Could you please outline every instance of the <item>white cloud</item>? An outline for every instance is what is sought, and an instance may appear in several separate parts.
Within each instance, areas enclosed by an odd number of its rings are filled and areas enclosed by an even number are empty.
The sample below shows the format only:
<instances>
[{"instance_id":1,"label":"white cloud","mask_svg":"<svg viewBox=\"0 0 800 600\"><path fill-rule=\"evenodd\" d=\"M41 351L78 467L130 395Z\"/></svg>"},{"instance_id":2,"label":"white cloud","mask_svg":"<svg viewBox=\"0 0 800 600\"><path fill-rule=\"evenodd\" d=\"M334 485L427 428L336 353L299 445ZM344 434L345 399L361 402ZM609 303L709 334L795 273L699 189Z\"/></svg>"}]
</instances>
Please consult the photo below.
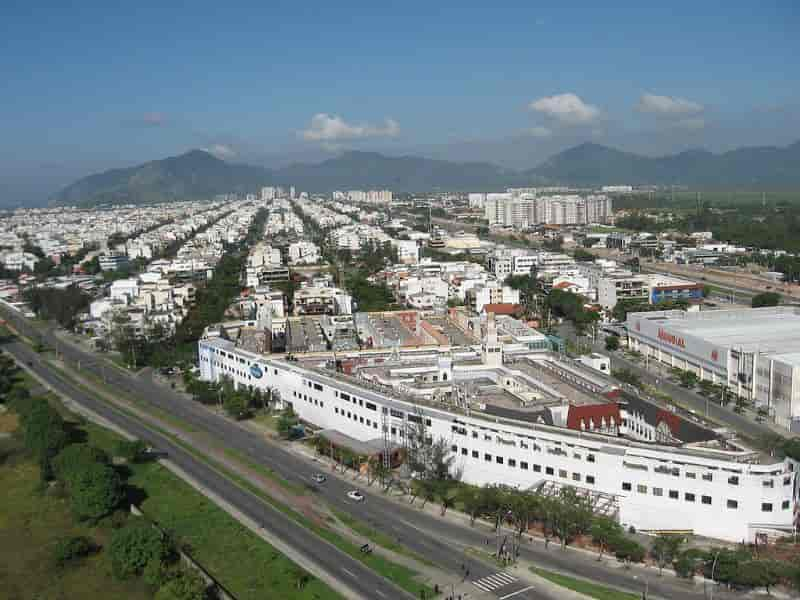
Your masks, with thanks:
<instances>
[{"instance_id":1,"label":"white cloud","mask_svg":"<svg viewBox=\"0 0 800 600\"><path fill-rule=\"evenodd\" d=\"M564 124L571 125L581 125L590 123L600 118L601 112L598 107L584 102L580 97L572 93L565 93L548 97L544 97L529 103L529 109L538 112Z\"/></svg>"},{"instance_id":2,"label":"white cloud","mask_svg":"<svg viewBox=\"0 0 800 600\"><path fill-rule=\"evenodd\" d=\"M230 146L226 144L217 143L207 147L203 148L203 150L221 159L227 159L235 157L238 153Z\"/></svg>"},{"instance_id":3,"label":"white cloud","mask_svg":"<svg viewBox=\"0 0 800 600\"><path fill-rule=\"evenodd\" d=\"M680 117L690 115L696 115L701 113L705 110L703 105L686 99L675 97L657 95L649 93L644 93L640 98L636 108L641 112L663 117Z\"/></svg>"},{"instance_id":4,"label":"white cloud","mask_svg":"<svg viewBox=\"0 0 800 600\"><path fill-rule=\"evenodd\" d=\"M399 134L400 129L399 125L395 120L387 118L382 126L366 124L354 124L348 123L339 116L325 113L318 113L312 117L309 128L299 133L302 138L309 141L319 141L328 142L340 140L368 138L373 137L393 137Z\"/></svg>"},{"instance_id":5,"label":"white cloud","mask_svg":"<svg viewBox=\"0 0 800 600\"><path fill-rule=\"evenodd\" d=\"M546 138L551 136L552 132L549 128L542 126L536 126L526 130L526 133L531 136L537 138Z\"/></svg>"}]
</instances>

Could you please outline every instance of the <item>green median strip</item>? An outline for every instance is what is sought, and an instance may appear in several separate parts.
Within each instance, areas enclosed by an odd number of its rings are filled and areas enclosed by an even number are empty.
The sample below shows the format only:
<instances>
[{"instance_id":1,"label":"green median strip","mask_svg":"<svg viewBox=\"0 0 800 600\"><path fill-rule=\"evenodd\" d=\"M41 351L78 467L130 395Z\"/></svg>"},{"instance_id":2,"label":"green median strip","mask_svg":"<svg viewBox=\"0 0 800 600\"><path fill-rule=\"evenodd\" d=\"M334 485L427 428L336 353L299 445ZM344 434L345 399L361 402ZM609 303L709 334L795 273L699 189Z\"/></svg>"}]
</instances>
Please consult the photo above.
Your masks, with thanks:
<instances>
[{"instance_id":1,"label":"green median strip","mask_svg":"<svg viewBox=\"0 0 800 600\"><path fill-rule=\"evenodd\" d=\"M537 575L553 583L597 600L640 600L641 595L621 591L580 579L536 567L530 567L530 570Z\"/></svg>"},{"instance_id":2,"label":"green median strip","mask_svg":"<svg viewBox=\"0 0 800 600\"><path fill-rule=\"evenodd\" d=\"M360 562L418 598L424 589L426 597L433 597L433 589L418 581L419 573L403 565L398 565L379 555L362 553L358 545L352 543L331 530L321 526L268 495L241 476L203 454L171 433L154 424L143 423L148 427L162 435L194 457L215 470L239 486L280 511L300 525L313 532ZM97 396L59 366L56 365L58 376L86 392ZM112 403L114 408L134 419L141 422L141 418L128 408ZM229 454L238 455L235 451L226 450ZM273 471L272 478L278 477ZM176 420L172 417L170 425ZM258 470L265 469L257 466ZM151 412L161 412L156 410Z\"/></svg>"}]
</instances>

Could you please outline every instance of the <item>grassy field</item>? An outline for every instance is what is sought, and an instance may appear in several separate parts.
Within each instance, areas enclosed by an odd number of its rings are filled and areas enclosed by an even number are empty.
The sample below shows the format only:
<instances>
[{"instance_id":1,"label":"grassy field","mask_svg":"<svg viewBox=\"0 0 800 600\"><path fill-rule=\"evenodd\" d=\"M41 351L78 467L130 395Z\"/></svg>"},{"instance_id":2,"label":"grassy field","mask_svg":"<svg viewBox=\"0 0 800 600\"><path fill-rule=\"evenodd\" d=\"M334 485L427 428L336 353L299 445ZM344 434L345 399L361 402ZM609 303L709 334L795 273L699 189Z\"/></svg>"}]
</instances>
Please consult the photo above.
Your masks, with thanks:
<instances>
[{"instance_id":1,"label":"grassy field","mask_svg":"<svg viewBox=\"0 0 800 600\"><path fill-rule=\"evenodd\" d=\"M314 600L341 597L325 584L313 578L299 591L295 586L301 572L294 563L234 519L223 510L157 463L130 465L132 473L127 482L142 491L144 498L140 505L145 514L171 533L183 544L187 545L192 556L197 560L240 600L261 599L269 591L269 597L279 599ZM99 427L90 424L85 426L91 444L110 451L118 439L115 435Z\"/></svg>"},{"instance_id":2,"label":"grassy field","mask_svg":"<svg viewBox=\"0 0 800 600\"><path fill-rule=\"evenodd\" d=\"M152 593L141 580L119 581L113 578L107 553L101 552L79 563L58 569L51 559L54 544L60 537L78 535L88 536L101 545L106 543L107 531L74 523L66 499L40 490L38 467L20 454L19 445L14 439L0 440L3 447L0 457L0 540L0 597L9 600L92 600L96 598L124 598L128 600L144 600L152 598Z\"/></svg>"},{"instance_id":3,"label":"grassy field","mask_svg":"<svg viewBox=\"0 0 800 600\"><path fill-rule=\"evenodd\" d=\"M641 595L624 592L580 579L575 578L531 566L531 571L549 581L566 588L585 595L596 600L639 600Z\"/></svg>"}]
</instances>

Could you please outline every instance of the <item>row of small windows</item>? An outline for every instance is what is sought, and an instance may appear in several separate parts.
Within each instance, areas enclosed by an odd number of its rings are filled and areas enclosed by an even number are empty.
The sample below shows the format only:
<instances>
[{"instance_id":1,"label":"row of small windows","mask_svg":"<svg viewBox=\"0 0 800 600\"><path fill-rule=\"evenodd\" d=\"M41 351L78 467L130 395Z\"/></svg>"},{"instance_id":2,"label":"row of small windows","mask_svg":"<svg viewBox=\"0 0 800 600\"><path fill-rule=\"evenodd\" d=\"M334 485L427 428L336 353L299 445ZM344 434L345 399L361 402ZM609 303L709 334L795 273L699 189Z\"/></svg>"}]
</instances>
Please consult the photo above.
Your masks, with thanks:
<instances>
[{"instance_id":1,"label":"row of small windows","mask_svg":"<svg viewBox=\"0 0 800 600\"><path fill-rule=\"evenodd\" d=\"M484 453L483 458L485 462L493 462L501 465L506 464L509 468L514 468L518 467L522 470L531 470L534 472L542 472L542 466L538 464L530 464L526 461L517 461L517 459L511 458L506 459L501 456L494 456L489 453ZM584 480L586 484L594 485L596 482L594 475L587 475L583 479L580 473L572 472L571 477L573 481L580 482ZM558 476L565 479L570 477L566 470L560 469L558 472ZM555 468L546 466L544 470L547 475L555 475ZM462 456L470 456L470 449L463 447L459 449ZM475 459L480 459L480 452L476 450L471 450L471 457ZM458 446L454 445L450 447L453 453L458 454L459 450Z\"/></svg>"},{"instance_id":2,"label":"row of small windows","mask_svg":"<svg viewBox=\"0 0 800 600\"><path fill-rule=\"evenodd\" d=\"M345 392L334 391L334 395L339 398L345 401L354 403L373 411L377 411L377 407L374 403L360 399L356 398Z\"/></svg>"},{"instance_id":3,"label":"row of small windows","mask_svg":"<svg viewBox=\"0 0 800 600\"><path fill-rule=\"evenodd\" d=\"M684 501L692 503L696 502L697 497L695 493L684 492ZM707 495L700 495L701 504L708 505L713 505L712 497ZM637 494L648 494L648 485L638 484L636 487ZM668 499L679 500L680 494L678 490L668 490ZM657 487L652 487L652 495L658 497L663 497L664 493L663 488ZM728 509L738 509L738 500L728 499L726 503ZM762 512L773 512L773 503L762 503ZM632 491L632 484L629 482L622 482L622 491ZM782 510L788 510L791 502L787 500L782 502Z\"/></svg>"},{"instance_id":4,"label":"row of small windows","mask_svg":"<svg viewBox=\"0 0 800 600\"><path fill-rule=\"evenodd\" d=\"M345 416L353 421L358 422L374 429L378 429L378 422L372 420L368 418L366 419L362 416L358 415L354 412L346 411L337 407L334 408L335 413L344 417Z\"/></svg>"}]
</instances>

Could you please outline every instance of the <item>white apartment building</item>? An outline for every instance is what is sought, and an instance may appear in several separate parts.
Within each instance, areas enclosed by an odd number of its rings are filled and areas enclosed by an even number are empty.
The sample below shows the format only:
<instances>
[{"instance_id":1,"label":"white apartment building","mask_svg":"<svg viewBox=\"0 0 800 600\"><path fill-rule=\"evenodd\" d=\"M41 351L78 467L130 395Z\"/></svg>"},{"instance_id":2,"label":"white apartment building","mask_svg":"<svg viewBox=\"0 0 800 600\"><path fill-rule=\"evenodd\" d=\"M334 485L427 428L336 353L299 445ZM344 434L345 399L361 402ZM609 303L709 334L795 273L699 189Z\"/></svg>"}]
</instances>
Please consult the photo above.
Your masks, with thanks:
<instances>
[{"instance_id":1,"label":"white apartment building","mask_svg":"<svg viewBox=\"0 0 800 600\"><path fill-rule=\"evenodd\" d=\"M315 264L320 262L320 257L319 248L311 242L307 241L300 241L289 244L288 251L289 262L294 265L301 264Z\"/></svg>"},{"instance_id":2,"label":"white apartment building","mask_svg":"<svg viewBox=\"0 0 800 600\"><path fill-rule=\"evenodd\" d=\"M494 282L488 282L485 284L476 286L467 291L466 297L469 308L476 313L481 313L485 305L490 304L519 304L520 300L519 290Z\"/></svg>"},{"instance_id":3,"label":"white apartment building","mask_svg":"<svg viewBox=\"0 0 800 600\"><path fill-rule=\"evenodd\" d=\"M502 225L521 229L539 224L570 225L578 225L609 222L613 213L611 199L605 195L562 195L540 196L522 193L501 193L499 194L486 194L484 205L484 215L491 225Z\"/></svg>"},{"instance_id":4,"label":"white apartment building","mask_svg":"<svg viewBox=\"0 0 800 600\"><path fill-rule=\"evenodd\" d=\"M398 261L402 264L417 264L419 261L419 246L416 241L410 240L397 240L396 244Z\"/></svg>"}]
</instances>

